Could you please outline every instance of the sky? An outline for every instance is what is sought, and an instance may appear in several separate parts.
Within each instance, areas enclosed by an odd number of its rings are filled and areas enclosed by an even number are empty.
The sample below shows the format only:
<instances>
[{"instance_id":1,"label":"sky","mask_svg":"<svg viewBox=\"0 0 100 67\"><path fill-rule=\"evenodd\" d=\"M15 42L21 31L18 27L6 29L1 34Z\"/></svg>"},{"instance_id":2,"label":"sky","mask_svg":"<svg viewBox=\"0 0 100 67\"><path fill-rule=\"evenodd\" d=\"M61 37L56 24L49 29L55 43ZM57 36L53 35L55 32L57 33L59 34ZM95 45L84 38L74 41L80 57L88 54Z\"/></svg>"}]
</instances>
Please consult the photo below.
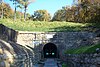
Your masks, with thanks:
<instances>
[{"instance_id":1,"label":"sky","mask_svg":"<svg viewBox=\"0 0 100 67\"><path fill-rule=\"evenodd\" d=\"M27 14L28 13L32 15L34 12L34 11L38 10L42 9L40 10L44 9L48 11L51 15L52 17L54 13L58 10L62 8L62 7L67 5L71 6L73 2L73 0L36 0L28 6ZM9 1L10 0L5 0L3 1L9 4L10 4L11 7L14 11L14 7L13 2ZM18 12L19 11L21 10L17 8Z\"/></svg>"}]
</instances>

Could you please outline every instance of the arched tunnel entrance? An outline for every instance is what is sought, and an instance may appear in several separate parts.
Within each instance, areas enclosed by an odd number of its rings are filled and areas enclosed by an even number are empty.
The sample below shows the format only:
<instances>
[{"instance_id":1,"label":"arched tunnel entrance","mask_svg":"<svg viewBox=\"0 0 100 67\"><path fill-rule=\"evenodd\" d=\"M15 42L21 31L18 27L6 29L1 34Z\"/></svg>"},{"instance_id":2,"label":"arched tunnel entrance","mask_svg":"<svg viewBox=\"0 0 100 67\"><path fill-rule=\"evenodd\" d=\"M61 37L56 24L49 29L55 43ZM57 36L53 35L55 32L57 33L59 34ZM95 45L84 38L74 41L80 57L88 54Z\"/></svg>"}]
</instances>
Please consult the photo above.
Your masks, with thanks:
<instances>
[{"instance_id":1,"label":"arched tunnel entrance","mask_svg":"<svg viewBox=\"0 0 100 67\"><path fill-rule=\"evenodd\" d=\"M43 52L44 58L57 58L58 56L57 46L55 44L51 43L46 43L48 44L45 44L43 48Z\"/></svg>"}]
</instances>

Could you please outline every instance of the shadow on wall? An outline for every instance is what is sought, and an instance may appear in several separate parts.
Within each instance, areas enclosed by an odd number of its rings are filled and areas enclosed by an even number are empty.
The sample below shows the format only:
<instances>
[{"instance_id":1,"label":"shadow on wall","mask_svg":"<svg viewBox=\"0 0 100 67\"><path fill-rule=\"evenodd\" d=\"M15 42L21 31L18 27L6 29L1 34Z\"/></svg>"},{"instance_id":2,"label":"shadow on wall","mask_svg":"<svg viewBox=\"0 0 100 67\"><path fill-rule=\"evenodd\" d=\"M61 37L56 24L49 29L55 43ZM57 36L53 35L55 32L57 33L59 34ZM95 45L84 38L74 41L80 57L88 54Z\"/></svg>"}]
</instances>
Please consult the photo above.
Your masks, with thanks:
<instances>
[{"instance_id":1,"label":"shadow on wall","mask_svg":"<svg viewBox=\"0 0 100 67\"><path fill-rule=\"evenodd\" d=\"M43 44L38 44L34 45L34 48L27 45L27 47L31 49L33 52L30 56L34 57L32 58L33 64L36 64L40 62L40 60L44 59L43 58L42 51L42 47L41 49L42 45ZM32 54L33 54L33 55L32 56Z\"/></svg>"},{"instance_id":2,"label":"shadow on wall","mask_svg":"<svg viewBox=\"0 0 100 67\"><path fill-rule=\"evenodd\" d=\"M17 36L17 32L16 31L5 26L1 24L0 25L0 34L3 36L5 36L4 40L6 37L6 41L7 40L11 41L16 42Z\"/></svg>"}]
</instances>

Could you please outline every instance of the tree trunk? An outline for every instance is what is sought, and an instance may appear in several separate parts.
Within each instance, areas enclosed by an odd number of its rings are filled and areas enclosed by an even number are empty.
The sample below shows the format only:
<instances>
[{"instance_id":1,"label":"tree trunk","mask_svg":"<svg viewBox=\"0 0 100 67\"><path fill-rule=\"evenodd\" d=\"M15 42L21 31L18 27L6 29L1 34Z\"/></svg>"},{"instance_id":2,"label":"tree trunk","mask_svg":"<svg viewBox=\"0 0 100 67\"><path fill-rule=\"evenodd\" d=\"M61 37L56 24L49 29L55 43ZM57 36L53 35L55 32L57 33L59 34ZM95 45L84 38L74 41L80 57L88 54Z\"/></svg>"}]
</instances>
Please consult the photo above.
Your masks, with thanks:
<instances>
[{"instance_id":1,"label":"tree trunk","mask_svg":"<svg viewBox=\"0 0 100 67\"><path fill-rule=\"evenodd\" d=\"M3 6L2 9L2 14L1 19L3 19Z\"/></svg>"},{"instance_id":2,"label":"tree trunk","mask_svg":"<svg viewBox=\"0 0 100 67\"><path fill-rule=\"evenodd\" d=\"M24 16L24 21L26 21L26 9L27 7L25 5Z\"/></svg>"},{"instance_id":3,"label":"tree trunk","mask_svg":"<svg viewBox=\"0 0 100 67\"><path fill-rule=\"evenodd\" d=\"M3 0L2 1L2 12L1 19L3 19L3 13L4 15L3 6Z\"/></svg>"},{"instance_id":4,"label":"tree trunk","mask_svg":"<svg viewBox=\"0 0 100 67\"><path fill-rule=\"evenodd\" d=\"M16 21L16 0L14 4L15 4L15 6L14 17L14 21Z\"/></svg>"},{"instance_id":5,"label":"tree trunk","mask_svg":"<svg viewBox=\"0 0 100 67\"><path fill-rule=\"evenodd\" d=\"M20 18L21 21L22 19L22 13L21 15L22 11L22 7L21 9Z\"/></svg>"}]
</instances>

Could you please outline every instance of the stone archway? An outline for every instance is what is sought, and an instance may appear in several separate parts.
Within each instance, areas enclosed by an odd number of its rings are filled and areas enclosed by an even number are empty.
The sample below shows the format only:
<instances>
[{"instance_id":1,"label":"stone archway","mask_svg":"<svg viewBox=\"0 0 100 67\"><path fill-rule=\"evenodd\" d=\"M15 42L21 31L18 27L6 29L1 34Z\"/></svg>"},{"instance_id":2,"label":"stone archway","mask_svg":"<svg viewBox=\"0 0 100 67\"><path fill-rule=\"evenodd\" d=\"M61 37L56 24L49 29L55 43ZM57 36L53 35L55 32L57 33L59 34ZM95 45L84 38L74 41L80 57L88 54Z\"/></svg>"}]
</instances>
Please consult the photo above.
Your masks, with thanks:
<instances>
[{"instance_id":1,"label":"stone archway","mask_svg":"<svg viewBox=\"0 0 100 67\"><path fill-rule=\"evenodd\" d=\"M57 58L58 54L57 47L55 44L51 43L46 43L48 44L45 44L43 48L43 52L44 58Z\"/></svg>"}]
</instances>

